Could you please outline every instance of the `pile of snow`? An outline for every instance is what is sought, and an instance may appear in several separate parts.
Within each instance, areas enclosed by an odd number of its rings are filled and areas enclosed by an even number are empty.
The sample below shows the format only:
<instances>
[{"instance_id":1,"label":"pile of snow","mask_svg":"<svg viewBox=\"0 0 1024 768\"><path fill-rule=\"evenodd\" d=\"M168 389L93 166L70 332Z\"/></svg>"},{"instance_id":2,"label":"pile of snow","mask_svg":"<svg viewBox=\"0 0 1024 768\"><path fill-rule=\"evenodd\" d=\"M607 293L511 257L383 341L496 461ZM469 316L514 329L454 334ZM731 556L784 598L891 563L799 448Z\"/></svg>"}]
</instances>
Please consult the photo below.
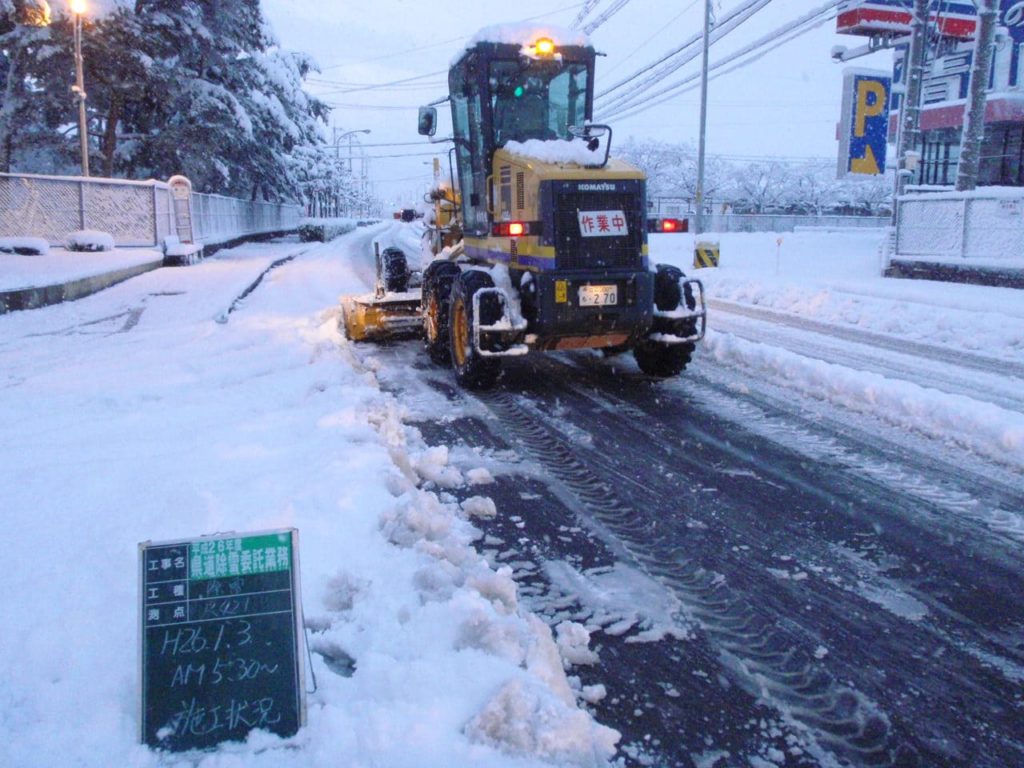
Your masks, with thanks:
<instances>
[{"instance_id":1,"label":"pile of snow","mask_svg":"<svg viewBox=\"0 0 1024 768\"><path fill-rule=\"evenodd\" d=\"M49 244L45 239L32 237L0 237L0 253L23 255L39 255L44 256L49 254Z\"/></svg>"},{"instance_id":2,"label":"pile of snow","mask_svg":"<svg viewBox=\"0 0 1024 768\"><path fill-rule=\"evenodd\" d=\"M113 236L105 232L94 230L79 230L68 235L65 244L67 250L78 252L101 252L114 250L115 244Z\"/></svg>"},{"instance_id":3,"label":"pile of snow","mask_svg":"<svg viewBox=\"0 0 1024 768\"><path fill-rule=\"evenodd\" d=\"M547 140L531 139L524 142L508 141L503 148L513 155L546 163L559 164L576 164L582 166L593 166L600 165L604 162L605 156L603 149L595 152L589 149L586 142L581 140L567 140L561 139Z\"/></svg>"}]
</instances>

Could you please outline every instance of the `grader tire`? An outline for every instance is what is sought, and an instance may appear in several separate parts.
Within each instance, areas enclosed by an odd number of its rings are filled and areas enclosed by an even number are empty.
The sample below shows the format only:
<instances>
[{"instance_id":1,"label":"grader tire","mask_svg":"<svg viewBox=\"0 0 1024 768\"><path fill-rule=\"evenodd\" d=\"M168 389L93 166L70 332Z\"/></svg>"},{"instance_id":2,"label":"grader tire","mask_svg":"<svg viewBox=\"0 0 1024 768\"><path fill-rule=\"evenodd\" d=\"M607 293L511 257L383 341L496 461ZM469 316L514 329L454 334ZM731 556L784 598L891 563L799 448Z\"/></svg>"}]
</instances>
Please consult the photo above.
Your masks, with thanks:
<instances>
[{"instance_id":1,"label":"grader tire","mask_svg":"<svg viewBox=\"0 0 1024 768\"><path fill-rule=\"evenodd\" d=\"M449 299L453 282L461 272L455 263L441 261L430 265L424 273L422 287L422 310L424 325L425 348L433 363L447 367L451 364L449 321Z\"/></svg>"},{"instance_id":2,"label":"grader tire","mask_svg":"<svg viewBox=\"0 0 1024 768\"><path fill-rule=\"evenodd\" d=\"M494 287L489 275L478 270L469 270L461 274L453 283L450 302L449 320L451 360L457 383L464 388L482 390L493 388L501 372L500 358L482 357L472 345L473 324L479 320L473 316L473 295L482 288Z\"/></svg>"}]
</instances>

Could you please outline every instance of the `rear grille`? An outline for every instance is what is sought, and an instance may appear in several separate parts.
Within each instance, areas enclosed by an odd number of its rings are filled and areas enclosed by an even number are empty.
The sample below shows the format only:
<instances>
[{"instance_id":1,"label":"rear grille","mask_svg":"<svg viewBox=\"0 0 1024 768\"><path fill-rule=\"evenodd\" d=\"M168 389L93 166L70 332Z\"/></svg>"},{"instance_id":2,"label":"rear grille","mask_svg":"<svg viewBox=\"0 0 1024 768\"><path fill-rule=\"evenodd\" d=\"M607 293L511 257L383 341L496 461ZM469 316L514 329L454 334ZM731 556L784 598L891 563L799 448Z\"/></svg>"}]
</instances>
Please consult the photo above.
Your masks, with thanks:
<instances>
[{"instance_id":1,"label":"rear grille","mask_svg":"<svg viewBox=\"0 0 1024 768\"><path fill-rule=\"evenodd\" d=\"M642 269L642 258L643 226L641 218L641 198L639 194L616 192L601 192L566 190L559 190L555 196L554 230L557 268L566 270L604 268L623 268ZM578 214L582 211L624 211L628 225L628 234L624 236L600 237L583 237L580 232Z\"/></svg>"}]
</instances>

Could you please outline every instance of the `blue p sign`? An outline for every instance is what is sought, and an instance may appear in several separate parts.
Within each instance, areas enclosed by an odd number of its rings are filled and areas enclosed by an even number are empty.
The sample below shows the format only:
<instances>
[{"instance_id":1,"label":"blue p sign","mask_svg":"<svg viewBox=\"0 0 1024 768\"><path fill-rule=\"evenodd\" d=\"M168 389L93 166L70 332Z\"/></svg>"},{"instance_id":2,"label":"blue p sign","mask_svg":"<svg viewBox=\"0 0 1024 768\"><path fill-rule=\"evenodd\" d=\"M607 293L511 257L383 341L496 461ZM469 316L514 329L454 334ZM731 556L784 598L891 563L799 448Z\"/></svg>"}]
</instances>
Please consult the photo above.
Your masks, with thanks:
<instances>
[{"instance_id":1,"label":"blue p sign","mask_svg":"<svg viewBox=\"0 0 1024 768\"><path fill-rule=\"evenodd\" d=\"M877 175L884 173L888 132L890 98L892 81L890 77L875 73L851 71L845 73L843 105L843 117L840 140L840 175L854 174Z\"/></svg>"}]
</instances>

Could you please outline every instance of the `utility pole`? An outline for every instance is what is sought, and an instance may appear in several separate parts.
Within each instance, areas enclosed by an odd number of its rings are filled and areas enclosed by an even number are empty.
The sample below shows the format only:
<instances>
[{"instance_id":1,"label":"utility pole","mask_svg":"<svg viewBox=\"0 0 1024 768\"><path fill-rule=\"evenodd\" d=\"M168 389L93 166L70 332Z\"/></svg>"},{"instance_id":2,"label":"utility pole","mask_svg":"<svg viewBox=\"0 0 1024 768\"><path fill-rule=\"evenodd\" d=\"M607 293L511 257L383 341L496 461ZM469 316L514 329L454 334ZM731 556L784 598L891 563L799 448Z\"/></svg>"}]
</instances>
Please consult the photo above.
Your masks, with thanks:
<instances>
[{"instance_id":1,"label":"utility pole","mask_svg":"<svg viewBox=\"0 0 1024 768\"><path fill-rule=\"evenodd\" d=\"M701 97L697 181L695 193L696 209L694 223L695 235L703 234L704 184L706 141L708 68L709 60L709 43L711 20L711 0L705 0L705 6L701 78Z\"/></svg>"},{"instance_id":2,"label":"utility pole","mask_svg":"<svg viewBox=\"0 0 1024 768\"><path fill-rule=\"evenodd\" d=\"M89 154L86 103L87 96L84 86L82 45L82 18L86 9L84 0L72 0L71 7L73 15L73 32L74 52L76 71L76 82L72 89L78 102L81 163L82 177L89 177Z\"/></svg>"},{"instance_id":3,"label":"utility pole","mask_svg":"<svg viewBox=\"0 0 1024 768\"><path fill-rule=\"evenodd\" d=\"M914 0L910 47L905 65L907 72L906 79L907 83L901 108L901 115L897 153L896 194L897 199L894 203L894 218L897 214L898 198L903 195L911 171L908 167L908 153L916 152L920 139L920 108L924 71L927 29L929 17L929 0Z\"/></svg>"},{"instance_id":4,"label":"utility pole","mask_svg":"<svg viewBox=\"0 0 1024 768\"><path fill-rule=\"evenodd\" d=\"M976 187L980 169L980 153L983 140L986 104L986 95L993 54L997 12L997 0L978 0L978 19L969 88L969 98L962 131L960 155L956 185L956 191L970 191Z\"/></svg>"}]
</instances>

